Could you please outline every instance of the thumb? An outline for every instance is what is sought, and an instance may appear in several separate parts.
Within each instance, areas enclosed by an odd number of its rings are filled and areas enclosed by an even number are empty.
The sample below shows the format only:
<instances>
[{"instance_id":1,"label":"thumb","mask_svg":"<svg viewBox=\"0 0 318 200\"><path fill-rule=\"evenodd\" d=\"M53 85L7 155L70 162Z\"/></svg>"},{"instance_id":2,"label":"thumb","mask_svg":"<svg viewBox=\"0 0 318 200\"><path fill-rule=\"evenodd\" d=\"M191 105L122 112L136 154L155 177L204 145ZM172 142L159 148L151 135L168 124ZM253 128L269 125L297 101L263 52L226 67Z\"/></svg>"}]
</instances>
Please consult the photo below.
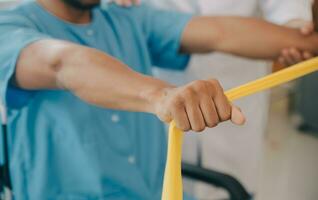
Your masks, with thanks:
<instances>
[{"instance_id":1,"label":"thumb","mask_svg":"<svg viewBox=\"0 0 318 200\"><path fill-rule=\"evenodd\" d=\"M244 125L246 121L246 119L244 115L241 110L241 109L234 105L232 105L232 109L231 118L232 123L236 124L237 125Z\"/></svg>"}]
</instances>

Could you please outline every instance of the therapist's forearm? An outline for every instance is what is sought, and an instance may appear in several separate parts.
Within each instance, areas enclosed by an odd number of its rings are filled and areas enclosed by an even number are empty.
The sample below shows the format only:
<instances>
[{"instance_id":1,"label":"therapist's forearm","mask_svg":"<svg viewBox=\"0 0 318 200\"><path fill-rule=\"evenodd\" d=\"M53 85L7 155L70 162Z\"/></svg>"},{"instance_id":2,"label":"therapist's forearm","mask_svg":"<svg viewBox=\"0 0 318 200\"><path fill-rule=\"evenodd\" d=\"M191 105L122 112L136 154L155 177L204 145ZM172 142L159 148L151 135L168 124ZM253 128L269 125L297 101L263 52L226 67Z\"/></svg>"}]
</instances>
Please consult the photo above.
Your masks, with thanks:
<instances>
[{"instance_id":1,"label":"therapist's forearm","mask_svg":"<svg viewBox=\"0 0 318 200\"><path fill-rule=\"evenodd\" d=\"M182 42L182 50L185 52L203 52L220 51L246 57L264 59L274 59L278 57L282 49L289 47L294 47L303 50L307 50L313 52L317 52L318 42L318 36L315 34L308 36L303 36L298 30L275 25L258 19L239 17L197 17L192 20L187 27L183 35Z\"/></svg>"}]
</instances>

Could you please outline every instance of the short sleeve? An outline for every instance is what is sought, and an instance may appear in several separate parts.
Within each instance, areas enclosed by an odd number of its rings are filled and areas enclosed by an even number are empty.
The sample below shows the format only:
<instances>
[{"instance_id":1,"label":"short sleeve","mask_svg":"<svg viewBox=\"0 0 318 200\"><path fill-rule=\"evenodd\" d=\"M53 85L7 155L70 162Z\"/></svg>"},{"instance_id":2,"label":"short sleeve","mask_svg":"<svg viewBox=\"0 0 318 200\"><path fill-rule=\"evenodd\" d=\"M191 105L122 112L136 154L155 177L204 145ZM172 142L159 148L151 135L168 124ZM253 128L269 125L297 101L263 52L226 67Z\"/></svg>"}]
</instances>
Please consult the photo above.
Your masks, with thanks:
<instances>
[{"instance_id":1,"label":"short sleeve","mask_svg":"<svg viewBox=\"0 0 318 200\"><path fill-rule=\"evenodd\" d=\"M32 95L32 92L23 90L16 88L10 84L10 80L14 73L17 60L22 49L23 49L28 45L36 41L42 39L49 37L37 31L34 24L23 16L13 13L13 11L1 11L0 14L0 80L0 94L1 100L6 107L12 107L17 108L23 106Z\"/></svg>"},{"instance_id":2,"label":"short sleeve","mask_svg":"<svg viewBox=\"0 0 318 200\"><path fill-rule=\"evenodd\" d=\"M261 7L265 18L270 21L278 24L282 24L286 23L291 20L295 19L299 19L310 20L311 18L311 0L260 0Z\"/></svg>"},{"instance_id":3,"label":"short sleeve","mask_svg":"<svg viewBox=\"0 0 318 200\"><path fill-rule=\"evenodd\" d=\"M148 46L151 56L152 64L158 67L164 68L168 68L178 70L182 70L187 66L189 59L189 55L182 54L179 52L181 43L180 45L182 34L186 26L192 17L192 15L170 11L157 10L146 5L143 6L144 12L143 19L145 23L144 24L147 36Z\"/></svg>"}]
</instances>

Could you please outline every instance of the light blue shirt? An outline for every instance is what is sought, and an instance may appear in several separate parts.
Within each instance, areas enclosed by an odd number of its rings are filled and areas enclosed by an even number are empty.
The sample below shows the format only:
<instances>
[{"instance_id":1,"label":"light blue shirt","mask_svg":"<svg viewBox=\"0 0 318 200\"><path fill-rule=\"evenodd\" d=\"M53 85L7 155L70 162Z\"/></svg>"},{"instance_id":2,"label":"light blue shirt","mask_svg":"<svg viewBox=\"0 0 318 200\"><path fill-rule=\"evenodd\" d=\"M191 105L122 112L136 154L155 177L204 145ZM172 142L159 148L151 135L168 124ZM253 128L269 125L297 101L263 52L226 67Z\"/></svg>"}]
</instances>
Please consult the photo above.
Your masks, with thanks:
<instances>
[{"instance_id":1,"label":"light blue shirt","mask_svg":"<svg viewBox=\"0 0 318 200\"><path fill-rule=\"evenodd\" d=\"M149 114L120 111L100 108L88 104L67 91L51 90L28 91L15 88L9 81L14 72L17 59L21 50L32 42L46 38L55 38L69 41L98 49L123 61L134 70L144 74L151 75L151 67L155 65L163 68L184 69L188 62L189 56L179 54L180 38L186 24L192 16L172 12L158 11L144 5L139 7L129 8L121 8L114 5L104 8L96 8L93 12L92 23L85 25L76 25L65 22L50 14L36 3L31 2L9 11L0 11L0 95L8 110L9 145L10 167L15 199L28 200L110 200L134 199L143 200L160 200L166 154L166 139L164 125L154 116Z\"/></svg>"}]
</instances>

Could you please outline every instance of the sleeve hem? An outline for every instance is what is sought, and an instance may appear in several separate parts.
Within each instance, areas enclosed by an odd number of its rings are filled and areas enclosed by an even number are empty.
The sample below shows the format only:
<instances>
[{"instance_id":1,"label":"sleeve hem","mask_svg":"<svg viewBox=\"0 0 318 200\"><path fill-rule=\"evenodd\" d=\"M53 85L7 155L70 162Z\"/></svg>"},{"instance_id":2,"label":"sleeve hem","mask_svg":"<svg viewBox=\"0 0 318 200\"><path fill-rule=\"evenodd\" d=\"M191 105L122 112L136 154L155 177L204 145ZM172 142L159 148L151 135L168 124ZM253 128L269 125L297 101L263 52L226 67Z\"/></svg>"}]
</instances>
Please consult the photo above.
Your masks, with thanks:
<instances>
[{"instance_id":1,"label":"sleeve hem","mask_svg":"<svg viewBox=\"0 0 318 200\"><path fill-rule=\"evenodd\" d=\"M16 53L12 56L7 64L8 65L3 67L8 69L3 69L7 71L4 76L3 83L0 89L2 94L1 95L1 99L0 101L5 108L19 107L21 106L20 102L25 102L29 99L29 95L23 95L23 97L19 98L12 98L10 94L9 96L9 91L11 90L10 81L15 72L16 68L17 61L20 55L21 51L29 45L35 42L41 40L49 38L44 36L43 37L31 38L21 44L17 49L18 49ZM20 105L19 106L15 103L13 102L17 102L18 101Z\"/></svg>"}]
</instances>

